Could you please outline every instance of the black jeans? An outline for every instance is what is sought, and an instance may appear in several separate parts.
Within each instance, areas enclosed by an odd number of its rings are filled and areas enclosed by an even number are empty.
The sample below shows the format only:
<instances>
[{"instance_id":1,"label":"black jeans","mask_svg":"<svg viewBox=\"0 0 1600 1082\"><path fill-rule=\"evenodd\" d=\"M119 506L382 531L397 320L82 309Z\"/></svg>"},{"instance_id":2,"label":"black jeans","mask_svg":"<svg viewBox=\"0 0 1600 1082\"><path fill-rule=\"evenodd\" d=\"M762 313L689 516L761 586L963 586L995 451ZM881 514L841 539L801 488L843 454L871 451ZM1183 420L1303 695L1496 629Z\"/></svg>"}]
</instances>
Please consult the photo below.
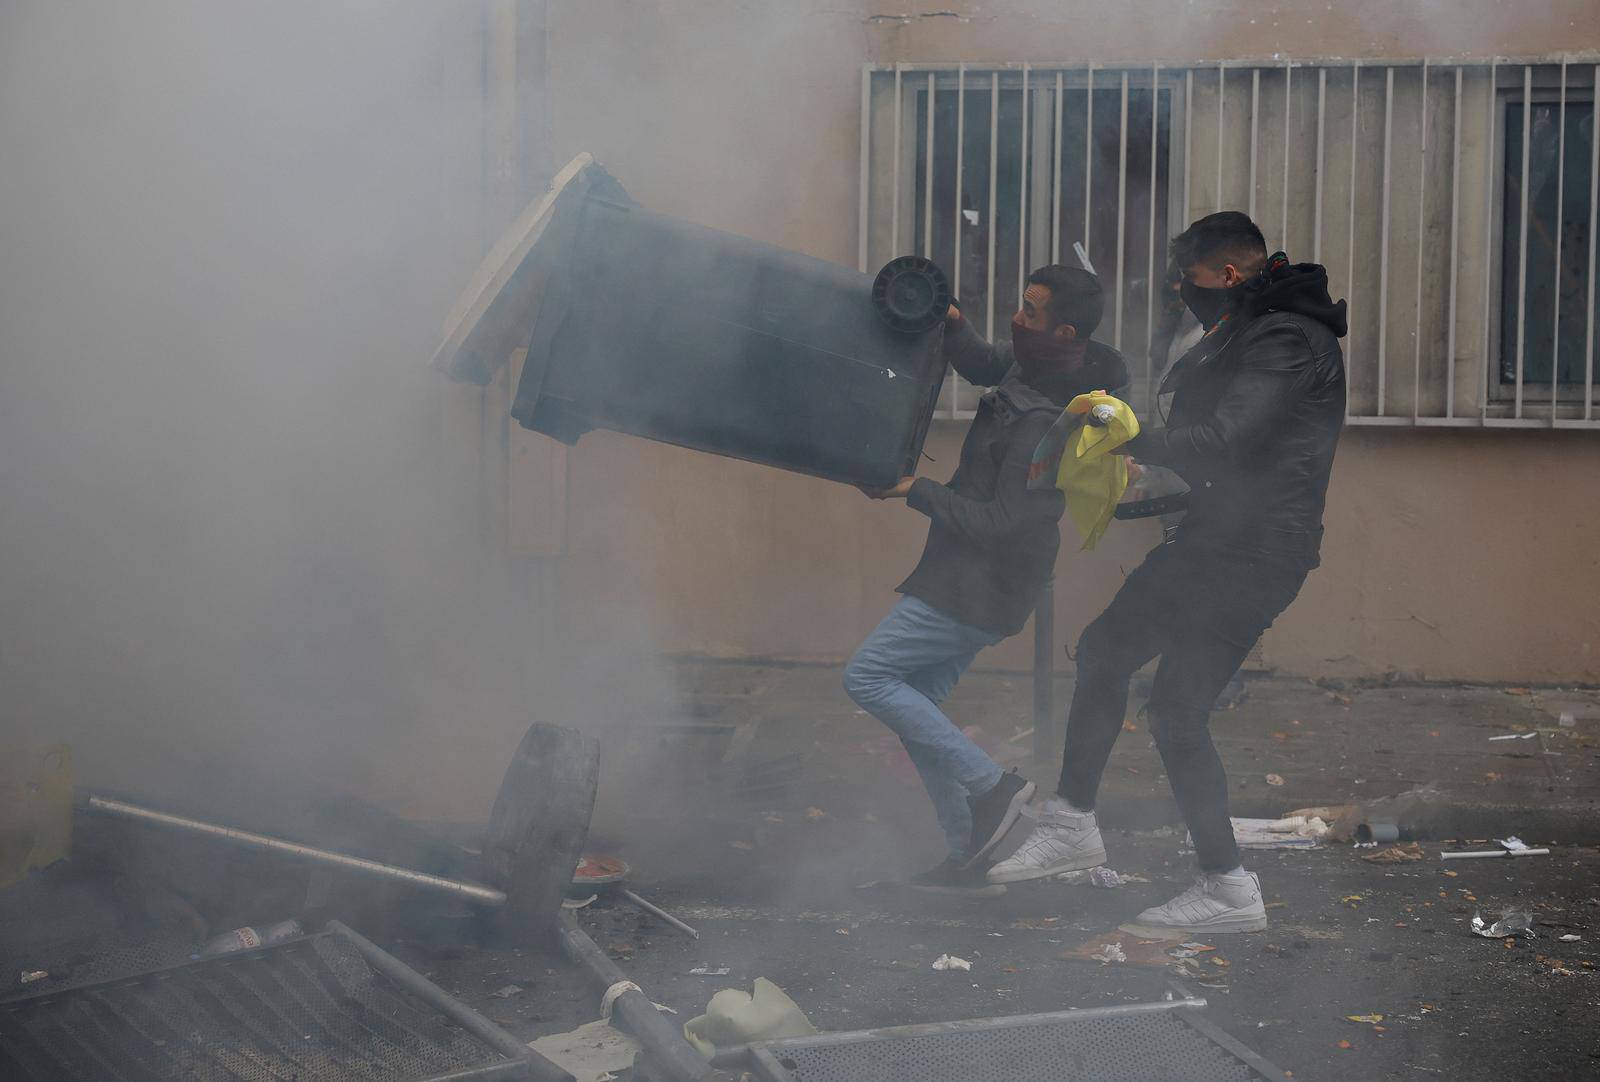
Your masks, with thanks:
<instances>
[{"instance_id":1,"label":"black jeans","mask_svg":"<svg viewBox=\"0 0 1600 1082\"><path fill-rule=\"evenodd\" d=\"M1059 795L1081 809L1093 809L1100 779L1123 724L1131 675L1154 657L1161 657L1148 707L1150 727L1180 809L1190 830L1203 872L1227 872L1239 864L1239 855L1229 819L1227 779L1208 730L1211 707L1261 634L1296 596L1309 570L1307 559L1218 549L1183 539L1181 531L1177 540L1156 548L1128 578L1109 606L1081 635L1077 657L1077 682L1068 718Z\"/></svg>"}]
</instances>

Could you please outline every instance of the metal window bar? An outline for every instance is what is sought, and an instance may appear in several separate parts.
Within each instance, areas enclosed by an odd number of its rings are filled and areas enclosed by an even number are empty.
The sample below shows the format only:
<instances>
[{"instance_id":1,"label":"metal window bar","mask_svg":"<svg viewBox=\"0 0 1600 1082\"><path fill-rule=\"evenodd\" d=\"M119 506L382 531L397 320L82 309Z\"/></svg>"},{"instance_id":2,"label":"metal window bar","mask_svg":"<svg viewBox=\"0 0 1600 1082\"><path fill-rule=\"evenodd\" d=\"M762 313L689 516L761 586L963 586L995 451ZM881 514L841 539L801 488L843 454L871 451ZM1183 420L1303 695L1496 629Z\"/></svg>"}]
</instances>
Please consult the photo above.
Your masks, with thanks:
<instances>
[{"instance_id":1,"label":"metal window bar","mask_svg":"<svg viewBox=\"0 0 1600 1082\"><path fill-rule=\"evenodd\" d=\"M969 90L967 64L868 65L863 78L858 266L867 271L897 254L905 232L921 226L923 253L952 258L951 277L961 290L964 173L981 149L966 146L966 95L988 91L989 190L984 225L985 328L992 336L1008 290L994 290L997 254L1018 243L1019 292L1032 258L1058 260L1070 243L1106 229L1097 261L1115 300L1106 338L1127 348L1136 378L1154 330L1162 242L1160 214L1171 232L1187 223L1195 196L1219 209L1259 202L1260 162L1283 154L1281 205L1271 208L1285 248L1305 243L1353 302L1362 251L1376 252L1376 267L1362 276L1360 309L1375 314L1345 344L1350 388L1349 423L1443 426L1600 428L1595 412L1595 283L1600 244L1600 139L1565 125L1577 106L1593 110L1600 56L1581 57L1245 60L1118 67L1114 90L1093 62L988 65L974 70L982 80ZM1391 399L1389 309L1414 303L1410 410ZM1242 131L1229 148L1227 110L1244 108L1243 85L1229 90L1229 70L1250 69L1248 164ZM1149 175L1130 162L1130 126L1145 122L1145 81L1149 80L1151 129ZM1363 75L1371 68L1383 69L1381 125L1362 125ZM934 206L934 148L943 146L941 163L955 162L956 206ZM1080 238L1061 201L1075 166L1082 168L1084 211ZM1344 92L1328 92L1329 71L1350 73L1349 126L1327 123ZM1483 267L1482 318L1475 321L1460 308L1462 290ZM1215 109L1216 158L1193 139L1195 115ZM1582 317L1565 301L1544 299L1557 282L1586 289ZM1418 251L1415 280L1391 274L1390 252ZM1138 322L1140 259L1127 253L1131 229L1144 249L1145 319ZM1431 226L1450 229L1447 259L1425 250ZM1587 250L1576 250L1563 235L1589 211ZM1310 168L1315 189L1306 203L1291 198L1290 183ZM953 378L942 416L964 417L960 381ZM918 183L930 197L920 216L899 217ZM1065 122L1078 93L1083 94L1083 141ZM1393 212L1396 180L1416 202L1416 214ZM1550 394L1528 393L1527 379L1549 365ZM1014 154L1022 169L1001 188L1000 156ZM949 92L955 91L955 147L935 126L950 118ZM1316 70L1315 107L1293 69ZM935 221L954 221L953 243L935 243ZM1523 130L1508 151L1499 131L1520 117ZM1468 139L1479 92L1485 108L1481 135ZM1348 193L1328 170L1348 154ZM1110 175L1112 133L1100 130L1117 115L1115 178ZM1215 177L1215 199L1194 190L1195 178ZM998 207L1019 199L1017 221L997 219ZM1260 124L1262 114L1282 107L1283 126ZM1144 370L1147 400L1160 361L1151 360ZM1347 234L1343 252L1325 242L1335 229ZM1118 107L1096 116L1096 92ZM926 137L913 146L901 129L916 133L920 119ZM1470 183L1484 183L1481 203L1469 198ZM1587 203L1577 194L1587 165ZM1020 125L1010 104L1021 90ZM1009 98L1002 132L1000 94ZM1573 365L1581 338L1582 373Z\"/></svg>"}]
</instances>

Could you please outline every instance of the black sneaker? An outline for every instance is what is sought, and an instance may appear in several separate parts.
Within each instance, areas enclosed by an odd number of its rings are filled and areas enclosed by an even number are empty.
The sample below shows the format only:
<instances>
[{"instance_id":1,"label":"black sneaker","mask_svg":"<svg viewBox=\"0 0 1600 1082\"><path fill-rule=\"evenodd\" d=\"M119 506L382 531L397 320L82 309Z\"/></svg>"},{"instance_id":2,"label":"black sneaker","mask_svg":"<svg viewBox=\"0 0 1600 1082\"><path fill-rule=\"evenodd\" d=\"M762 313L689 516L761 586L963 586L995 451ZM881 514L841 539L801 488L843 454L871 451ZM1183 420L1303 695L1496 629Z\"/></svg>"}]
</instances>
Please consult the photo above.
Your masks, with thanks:
<instances>
[{"instance_id":1,"label":"black sneaker","mask_svg":"<svg viewBox=\"0 0 1600 1082\"><path fill-rule=\"evenodd\" d=\"M1023 778L1014 769L1004 774L995 786L983 794L967 798L972 820L971 842L965 856L963 867L969 869L999 843L1014 824L1035 791L1035 785Z\"/></svg>"},{"instance_id":2,"label":"black sneaker","mask_svg":"<svg viewBox=\"0 0 1600 1082\"><path fill-rule=\"evenodd\" d=\"M1004 885L987 882L987 864L965 868L957 857L950 857L937 866L912 876L907 883L911 889L927 893L977 898L998 896L1006 892Z\"/></svg>"}]
</instances>

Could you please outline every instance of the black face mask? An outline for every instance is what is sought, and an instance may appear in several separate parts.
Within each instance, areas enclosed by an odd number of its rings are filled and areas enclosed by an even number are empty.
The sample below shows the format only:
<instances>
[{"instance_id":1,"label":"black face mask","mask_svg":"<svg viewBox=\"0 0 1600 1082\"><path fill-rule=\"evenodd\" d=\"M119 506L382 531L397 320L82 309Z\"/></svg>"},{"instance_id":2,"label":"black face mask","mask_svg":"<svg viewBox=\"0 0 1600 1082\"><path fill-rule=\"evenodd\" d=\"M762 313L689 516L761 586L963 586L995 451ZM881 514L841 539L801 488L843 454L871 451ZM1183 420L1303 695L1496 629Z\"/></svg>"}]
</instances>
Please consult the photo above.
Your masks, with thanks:
<instances>
[{"instance_id":1,"label":"black face mask","mask_svg":"<svg viewBox=\"0 0 1600 1082\"><path fill-rule=\"evenodd\" d=\"M1232 287L1210 288L1201 287L1186 279L1180 285L1180 294L1184 302L1206 330L1211 330L1234 308L1242 297L1243 283Z\"/></svg>"}]
</instances>

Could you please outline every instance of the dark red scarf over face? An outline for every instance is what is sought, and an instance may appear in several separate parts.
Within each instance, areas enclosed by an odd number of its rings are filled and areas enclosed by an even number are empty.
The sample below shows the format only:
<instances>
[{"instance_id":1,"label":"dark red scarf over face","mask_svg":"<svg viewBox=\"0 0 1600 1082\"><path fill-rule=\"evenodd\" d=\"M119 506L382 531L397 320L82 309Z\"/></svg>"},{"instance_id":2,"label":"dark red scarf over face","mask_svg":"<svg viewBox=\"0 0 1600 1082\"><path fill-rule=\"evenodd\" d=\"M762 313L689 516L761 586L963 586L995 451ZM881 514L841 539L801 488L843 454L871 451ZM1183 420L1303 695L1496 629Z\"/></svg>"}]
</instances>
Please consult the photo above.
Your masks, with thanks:
<instances>
[{"instance_id":1,"label":"dark red scarf over face","mask_svg":"<svg viewBox=\"0 0 1600 1082\"><path fill-rule=\"evenodd\" d=\"M1062 339L1050 331L1041 331L1028 328L1014 317L1011 326L1015 360L1024 380L1033 384L1039 379L1066 373L1082 365L1088 342L1081 338Z\"/></svg>"}]
</instances>

